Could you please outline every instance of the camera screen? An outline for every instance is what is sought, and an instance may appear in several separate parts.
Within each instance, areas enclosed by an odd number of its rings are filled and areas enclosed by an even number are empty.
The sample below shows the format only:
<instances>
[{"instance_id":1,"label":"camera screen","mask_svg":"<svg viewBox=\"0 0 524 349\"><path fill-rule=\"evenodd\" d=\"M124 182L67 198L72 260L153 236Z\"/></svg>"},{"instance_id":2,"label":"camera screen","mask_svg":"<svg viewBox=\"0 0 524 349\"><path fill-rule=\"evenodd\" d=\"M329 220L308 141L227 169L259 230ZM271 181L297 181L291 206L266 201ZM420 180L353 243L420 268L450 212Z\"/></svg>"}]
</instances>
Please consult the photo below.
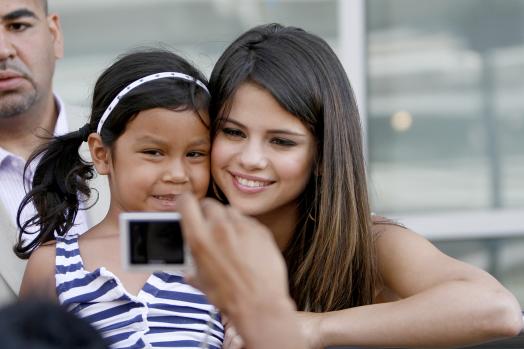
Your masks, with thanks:
<instances>
[{"instance_id":1,"label":"camera screen","mask_svg":"<svg viewBox=\"0 0 524 349\"><path fill-rule=\"evenodd\" d=\"M183 239L179 221L175 220L163 221L142 221L138 220L129 222L129 233L130 263L134 265L147 264L184 264L184 250Z\"/></svg>"}]
</instances>

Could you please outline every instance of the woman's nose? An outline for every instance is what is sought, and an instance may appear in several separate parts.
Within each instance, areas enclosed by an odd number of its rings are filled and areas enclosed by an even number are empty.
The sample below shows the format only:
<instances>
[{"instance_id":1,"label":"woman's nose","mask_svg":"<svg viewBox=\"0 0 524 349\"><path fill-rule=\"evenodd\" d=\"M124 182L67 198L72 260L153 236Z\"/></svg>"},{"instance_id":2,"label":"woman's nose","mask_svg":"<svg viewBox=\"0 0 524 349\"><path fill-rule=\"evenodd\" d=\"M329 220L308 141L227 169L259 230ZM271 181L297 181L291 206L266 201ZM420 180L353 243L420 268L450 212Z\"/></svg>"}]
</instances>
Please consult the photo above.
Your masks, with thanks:
<instances>
[{"instance_id":1,"label":"woman's nose","mask_svg":"<svg viewBox=\"0 0 524 349\"><path fill-rule=\"evenodd\" d=\"M268 162L263 145L253 140L245 143L243 148L240 154L239 158L241 166L247 170L258 170L263 169L267 166Z\"/></svg>"}]
</instances>

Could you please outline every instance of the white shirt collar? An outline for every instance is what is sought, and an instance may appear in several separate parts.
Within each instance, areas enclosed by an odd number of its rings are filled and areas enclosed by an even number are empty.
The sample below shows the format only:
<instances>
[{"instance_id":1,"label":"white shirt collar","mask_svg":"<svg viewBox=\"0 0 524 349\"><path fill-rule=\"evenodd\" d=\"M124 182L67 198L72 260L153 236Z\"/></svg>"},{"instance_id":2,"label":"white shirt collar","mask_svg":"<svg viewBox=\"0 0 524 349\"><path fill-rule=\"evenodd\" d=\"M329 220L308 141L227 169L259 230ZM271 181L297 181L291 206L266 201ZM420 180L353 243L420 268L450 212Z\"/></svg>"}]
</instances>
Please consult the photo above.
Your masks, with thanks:
<instances>
[{"instance_id":1,"label":"white shirt collar","mask_svg":"<svg viewBox=\"0 0 524 349\"><path fill-rule=\"evenodd\" d=\"M68 132L69 132L66 113L63 101L61 99L58 95L54 94L55 103L58 111L58 116L54 131L54 135L57 136L62 135Z\"/></svg>"}]
</instances>

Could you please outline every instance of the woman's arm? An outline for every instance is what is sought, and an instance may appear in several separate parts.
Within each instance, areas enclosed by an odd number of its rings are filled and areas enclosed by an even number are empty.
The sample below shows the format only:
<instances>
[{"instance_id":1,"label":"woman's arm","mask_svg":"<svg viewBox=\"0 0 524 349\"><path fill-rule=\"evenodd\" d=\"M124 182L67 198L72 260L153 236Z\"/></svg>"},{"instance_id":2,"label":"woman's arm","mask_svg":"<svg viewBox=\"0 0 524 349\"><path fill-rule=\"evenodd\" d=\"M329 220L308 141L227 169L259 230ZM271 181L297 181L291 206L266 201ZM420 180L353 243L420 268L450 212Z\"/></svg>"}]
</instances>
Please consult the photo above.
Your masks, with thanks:
<instances>
[{"instance_id":1,"label":"woman's arm","mask_svg":"<svg viewBox=\"0 0 524 349\"><path fill-rule=\"evenodd\" d=\"M55 264L56 248L54 242L49 242L35 249L32 253L28 261L24 274L19 294L19 298L22 300L27 299L46 299L57 303L57 297L55 283Z\"/></svg>"},{"instance_id":2,"label":"woman's arm","mask_svg":"<svg viewBox=\"0 0 524 349\"><path fill-rule=\"evenodd\" d=\"M520 307L513 295L488 273L447 256L442 253L424 238L407 229L393 225L382 225L383 229L376 241L376 248L379 272L385 287L384 294L397 295L399 300L322 314L303 314L303 330L307 332L307 327L320 329L317 343L319 347L333 345L358 345L414 347L445 347L465 345L518 334L522 328L522 316Z\"/></svg>"}]
</instances>

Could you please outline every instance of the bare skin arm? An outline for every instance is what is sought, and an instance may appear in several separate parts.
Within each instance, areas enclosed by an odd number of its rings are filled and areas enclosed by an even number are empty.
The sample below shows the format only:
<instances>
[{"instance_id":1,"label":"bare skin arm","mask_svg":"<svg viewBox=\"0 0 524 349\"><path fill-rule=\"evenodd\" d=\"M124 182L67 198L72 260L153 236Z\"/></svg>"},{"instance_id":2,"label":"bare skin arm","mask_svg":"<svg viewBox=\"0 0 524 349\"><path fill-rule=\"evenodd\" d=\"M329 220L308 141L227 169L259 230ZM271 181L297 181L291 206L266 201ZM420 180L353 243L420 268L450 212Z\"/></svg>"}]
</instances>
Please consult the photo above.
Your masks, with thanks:
<instances>
[{"instance_id":1,"label":"bare skin arm","mask_svg":"<svg viewBox=\"0 0 524 349\"><path fill-rule=\"evenodd\" d=\"M393 225L386 225L377 240L378 267L385 286L383 295L398 296L399 300L322 314L302 313L303 330L319 335L317 339L309 342L311 348L332 345L349 345L420 347L450 347L476 343L518 334L522 328L522 317L520 307L514 296L489 274L479 269L451 258L443 254L424 238L404 228ZM321 330L309 331L313 328Z\"/></svg>"},{"instance_id":2,"label":"bare skin arm","mask_svg":"<svg viewBox=\"0 0 524 349\"><path fill-rule=\"evenodd\" d=\"M202 209L193 196L186 193L180 202L184 235L191 249L197 270L195 275L186 277L187 281L205 292L209 298L230 320L244 339L246 348L253 349L263 348L302 349L305 344L300 334L295 307L288 294L285 264L269 230L253 219L243 216L231 207L226 207L210 199L204 200Z\"/></svg>"},{"instance_id":3,"label":"bare skin arm","mask_svg":"<svg viewBox=\"0 0 524 349\"><path fill-rule=\"evenodd\" d=\"M37 248L31 255L28 261L24 274L19 294L19 298L22 300L27 299L46 299L57 303L57 298L55 284L55 259L56 251L54 243L48 243Z\"/></svg>"}]
</instances>

